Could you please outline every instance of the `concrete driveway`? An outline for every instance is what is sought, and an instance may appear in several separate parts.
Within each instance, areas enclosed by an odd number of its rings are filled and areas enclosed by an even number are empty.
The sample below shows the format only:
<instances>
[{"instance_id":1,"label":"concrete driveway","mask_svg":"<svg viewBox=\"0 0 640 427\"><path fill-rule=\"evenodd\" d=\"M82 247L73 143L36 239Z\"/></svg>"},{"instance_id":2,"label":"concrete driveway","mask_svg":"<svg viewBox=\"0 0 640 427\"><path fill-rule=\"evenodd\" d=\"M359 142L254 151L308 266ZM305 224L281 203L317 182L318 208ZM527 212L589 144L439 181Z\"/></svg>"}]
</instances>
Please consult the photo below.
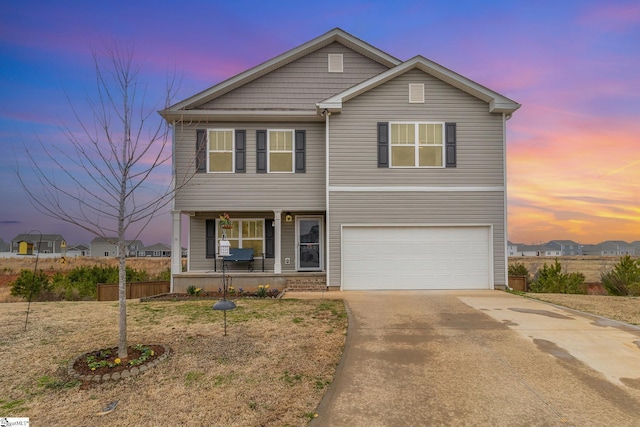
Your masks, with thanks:
<instances>
[{"instance_id":1,"label":"concrete driveway","mask_svg":"<svg viewBox=\"0 0 640 427\"><path fill-rule=\"evenodd\" d=\"M349 310L349 330L346 348L335 379L321 403L311 426L414 426L447 425L535 426L640 425L640 330L634 327L556 307L499 291L372 291L346 292L324 294L345 299Z\"/></svg>"}]
</instances>

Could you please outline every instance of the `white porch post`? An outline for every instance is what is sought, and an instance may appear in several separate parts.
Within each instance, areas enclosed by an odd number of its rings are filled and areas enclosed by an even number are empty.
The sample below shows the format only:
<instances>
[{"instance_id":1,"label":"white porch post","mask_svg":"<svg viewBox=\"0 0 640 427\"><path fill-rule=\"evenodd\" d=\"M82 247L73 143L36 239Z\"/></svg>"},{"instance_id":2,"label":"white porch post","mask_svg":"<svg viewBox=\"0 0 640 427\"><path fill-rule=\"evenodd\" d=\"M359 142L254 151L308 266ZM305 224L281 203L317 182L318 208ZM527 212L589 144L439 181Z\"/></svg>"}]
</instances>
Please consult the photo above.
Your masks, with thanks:
<instances>
[{"instance_id":1,"label":"white porch post","mask_svg":"<svg viewBox=\"0 0 640 427\"><path fill-rule=\"evenodd\" d=\"M282 272L281 259L281 222L282 210L273 210L274 214L274 273L279 274Z\"/></svg>"},{"instance_id":2,"label":"white porch post","mask_svg":"<svg viewBox=\"0 0 640 427\"><path fill-rule=\"evenodd\" d=\"M172 211L172 236L171 259L171 276L170 291L174 293L174 285L173 274L179 274L182 270L182 264L181 260L182 256L181 239L181 211Z\"/></svg>"}]
</instances>

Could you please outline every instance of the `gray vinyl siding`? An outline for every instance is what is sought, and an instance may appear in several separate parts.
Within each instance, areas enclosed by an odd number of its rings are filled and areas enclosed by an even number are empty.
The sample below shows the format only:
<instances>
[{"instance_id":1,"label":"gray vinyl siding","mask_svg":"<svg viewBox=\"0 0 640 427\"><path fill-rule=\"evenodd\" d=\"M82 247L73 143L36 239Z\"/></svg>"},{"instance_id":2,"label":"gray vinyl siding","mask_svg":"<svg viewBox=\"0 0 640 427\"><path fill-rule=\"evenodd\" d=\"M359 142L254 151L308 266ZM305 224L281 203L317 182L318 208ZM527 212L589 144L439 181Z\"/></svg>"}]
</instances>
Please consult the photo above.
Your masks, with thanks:
<instances>
[{"instance_id":1,"label":"gray vinyl siding","mask_svg":"<svg viewBox=\"0 0 640 427\"><path fill-rule=\"evenodd\" d=\"M290 210L325 210L325 138L324 123L224 123L175 124L174 130L176 141L174 160L179 183L185 176L193 175L189 182L177 192L174 209L184 211L261 211L277 209ZM246 173L193 173L196 142L196 129L242 129L246 130ZM256 133L257 129L288 129L306 130L306 173L256 173Z\"/></svg>"},{"instance_id":2,"label":"gray vinyl siding","mask_svg":"<svg viewBox=\"0 0 640 427\"><path fill-rule=\"evenodd\" d=\"M409 192L403 193L381 192L332 192L329 201L330 210L329 217L331 222L328 234L329 241L330 265L328 281L329 286L340 286L341 264L341 224L376 224L465 225L493 225L493 248L494 286L505 286L505 265L504 192Z\"/></svg>"},{"instance_id":3,"label":"gray vinyl siding","mask_svg":"<svg viewBox=\"0 0 640 427\"><path fill-rule=\"evenodd\" d=\"M202 105L198 109L276 109L299 110L316 110L316 103L384 71L386 67L338 43L333 43L276 70L258 79ZM344 73L328 73L328 57L329 53L343 54Z\"/></svg>"},{"instance_id":4,"label":"gray vinyl siding","mask_svg":"<svg viewBox=\"0 0 640 427\"><path fill-rule=\"evenodd\" d=\"M330 185L363 186L386 185L443 186L504 186L503 159L502 115L488 113L488 104L419 70L413 70L344 103L342 113L332 115L330 119ZM457 168L409 169L377 168L377 122L424 121L455 122L457 126ZM408 104L408 83L425 83L425 104Z\"/></svg>"}]
</instances>

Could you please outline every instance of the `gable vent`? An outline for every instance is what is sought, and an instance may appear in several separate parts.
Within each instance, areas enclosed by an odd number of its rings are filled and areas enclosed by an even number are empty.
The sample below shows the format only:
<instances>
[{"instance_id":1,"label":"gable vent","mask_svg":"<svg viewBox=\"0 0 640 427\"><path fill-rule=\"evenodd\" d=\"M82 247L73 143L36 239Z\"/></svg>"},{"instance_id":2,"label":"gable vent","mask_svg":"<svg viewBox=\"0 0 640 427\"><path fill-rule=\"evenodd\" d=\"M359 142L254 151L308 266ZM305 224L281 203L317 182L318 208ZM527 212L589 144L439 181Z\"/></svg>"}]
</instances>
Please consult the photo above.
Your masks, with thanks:
<instances>
[{"instance_id":1,"label":"gable vent","mask_svg":"<svg viewBox=\"0 0 640 427\"><path fill-rule=\"evenodd\" d=\"M343 71L343 55L341 54L328 54L328 72L342 73Z\"/></svg>"},{"instance_id":2,"label":"gable vent","mask_svg":"<svg viewBox=\"0 0 640 427\"><path fill-rule=\"evenodd\" d=\"M425 101L424 88L424 84L409 84L409 103L424 103Z\"/></svg>"}]
</instances>

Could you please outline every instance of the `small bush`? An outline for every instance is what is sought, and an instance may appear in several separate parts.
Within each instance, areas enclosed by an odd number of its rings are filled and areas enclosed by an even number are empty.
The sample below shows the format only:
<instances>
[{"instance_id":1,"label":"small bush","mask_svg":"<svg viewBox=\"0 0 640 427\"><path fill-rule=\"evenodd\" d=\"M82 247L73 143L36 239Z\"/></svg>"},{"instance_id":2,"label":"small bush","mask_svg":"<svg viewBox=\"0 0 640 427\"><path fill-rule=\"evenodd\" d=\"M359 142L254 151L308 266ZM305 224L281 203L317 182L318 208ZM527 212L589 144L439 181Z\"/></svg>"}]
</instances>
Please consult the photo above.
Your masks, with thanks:
<instances>
[{"instance_id":1,"label":"small bush","mask_svg":"<svg viewBox=\"0 0 640 427\"><path fill-rule=\"evenodd\" d=\"M512 264L509 264L508 269L508 275L511 276L524 276L526 279L526 283L529 284L530 282L530 273L526 266L522 263L518 262L516 262Z\"/></svg>"},{"instance_id":2,"label":"small bush","mask_svg":"<svg viewBox=\"0 0 640 427\"><path fill-rule=\"evenodd\" d=\"M35 273L29 270L21 270L19 277L14 282L11 289L11 296L20 296L26 299L37 299L42 292L47 292L51 290L51 287L49 277L41 270Z\"/></svg>"},{"instance_id":3,"label":"small bush","mask_svg":"<svg viewBox=\"0 0 640 427\"><path fill-rule=\"evenodd\" d=\"M158 281L170 281L171 279L171 270L169 267L158 274L157 275L153 280Z\"/></svg>"},{"instance_id":4,"label":"small bush","mask_svg":"<svg viewBox=\"0 0 640 427\"><path fill-rule=\"evenodd\" d=\"M530 285L530 292L578 294L583 294L586 292L583 286L585 279L584 273L563 273L561 264L556 257L555 263L549 266L545 263L542 269L537 271L536 275L533 281Z\"/></svg>"},{"instance_id":5,"label":"small bush","mask_svg":"<svg viewBox=\"0 0 640 427\"><path fill-rule=\"evenodd\" d=\"M200 296L202 292L202 289L193 285L190 285L186 290L188 295L195 296Z\"/></svg>"},{"instance_id":6,"label":"small bush","mask_svg":"<svg viewBox=\"0 0 640 427\"><path fill-rule=\"evenodd\" d=\"M610 295L614 295L623 296L627 295L634 296L640 296L640 259L634 260L628 255L620 258L619 262L614 265L613 269L605 273L601 274L601 280L604 287Z\"/></svg>"}]
</instances>

